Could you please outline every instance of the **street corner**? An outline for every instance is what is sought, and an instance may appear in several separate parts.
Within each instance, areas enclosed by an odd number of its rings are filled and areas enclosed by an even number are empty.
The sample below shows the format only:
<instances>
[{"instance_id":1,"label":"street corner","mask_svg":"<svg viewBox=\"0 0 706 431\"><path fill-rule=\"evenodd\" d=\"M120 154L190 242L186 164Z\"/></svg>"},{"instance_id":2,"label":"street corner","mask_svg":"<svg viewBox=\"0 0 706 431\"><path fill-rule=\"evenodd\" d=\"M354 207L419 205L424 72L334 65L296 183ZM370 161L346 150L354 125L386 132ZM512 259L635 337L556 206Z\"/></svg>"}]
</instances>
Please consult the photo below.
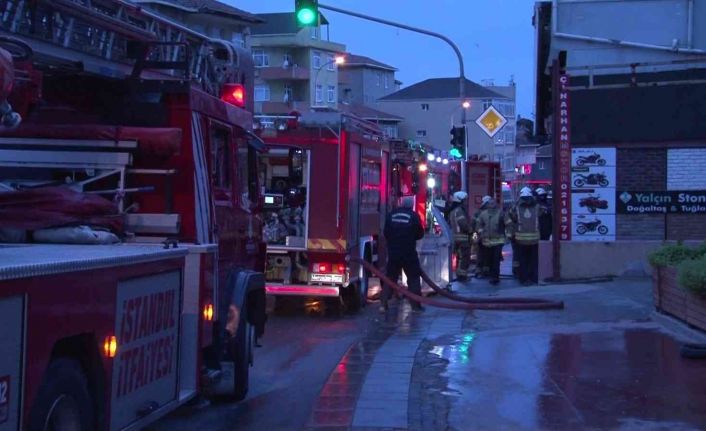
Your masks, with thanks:
<instances>
[{"instance_id":1,"label":"street corner","mask_svg":"<svg viewBox=\"0 0 706 431\"><path fill-rule=\"evenodd\" d=\"M410 392L410 429L606 429L640 427L660 429L700 429L706 419L702 408L706 400L703 388L706 383L706 361L682 359L678 344L672 337L657 329L629 328L602 330L535 332L500 336L481 332L469 332L427 339L422 342L416 356Z\"/></svg>"}]
</instances>

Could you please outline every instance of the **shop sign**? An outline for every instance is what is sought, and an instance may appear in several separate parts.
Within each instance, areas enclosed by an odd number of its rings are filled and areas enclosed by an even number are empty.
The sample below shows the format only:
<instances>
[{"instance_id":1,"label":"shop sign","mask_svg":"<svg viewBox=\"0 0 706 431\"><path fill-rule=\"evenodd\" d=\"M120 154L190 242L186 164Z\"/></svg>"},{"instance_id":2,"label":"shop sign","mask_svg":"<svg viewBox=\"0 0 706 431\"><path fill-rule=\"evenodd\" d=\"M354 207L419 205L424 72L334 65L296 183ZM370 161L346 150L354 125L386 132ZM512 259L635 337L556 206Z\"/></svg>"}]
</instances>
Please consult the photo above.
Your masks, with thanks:
<instances>
[{"instance_id":1,"label":"shop sign","mask_svg":"<svg viewBox=\"0 0 706 431\"><path fill-rule=\"evenodd\" d=\"M693 214L706 214L706 190L699 190L697 191L656 191L619 191L617 194L617 212L620 214L665 214L670 213Z\"/></svg>"}]
</instances>

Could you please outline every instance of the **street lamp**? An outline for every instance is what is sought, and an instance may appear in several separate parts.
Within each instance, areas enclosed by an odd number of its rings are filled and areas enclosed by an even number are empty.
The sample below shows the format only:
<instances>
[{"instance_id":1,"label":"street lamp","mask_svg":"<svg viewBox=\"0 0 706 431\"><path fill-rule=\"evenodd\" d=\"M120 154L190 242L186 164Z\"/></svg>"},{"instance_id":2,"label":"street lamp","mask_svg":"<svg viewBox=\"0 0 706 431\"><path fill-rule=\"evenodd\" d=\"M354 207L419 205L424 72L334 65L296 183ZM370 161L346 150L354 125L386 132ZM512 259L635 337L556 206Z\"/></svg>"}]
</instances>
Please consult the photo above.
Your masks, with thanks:
<instances>
[{"instance_id":1,"label":"street lamp","mask_svg":"<svg viewBox=\"0 0 706 431\"><path fill-rule=\"evenodd\" d=\"M471 107L471 102L467 100L460 105L453 108L450 115L450 123L451 127L454 127L454 117L457 111L461 109L464 109L463 113L465 114L467 110ZM463 126L467 122L466 119L466 115L463 115L461 121Z\"/></svg>"},{"instance_id":2,"label":"street lamp","mask_svg":"<svg viewBox=\"0 0 706 431\"><path fill-rule=\"evenodd\" d=\"M333 58L333 59L328 61L319 67L315 75L314 86L315 93L314 100L315 100L314 104L316 104L316 91L318 84L318 79L320 71L325 68L331 64L341 65L345 63L345 56L340 55ZM324 99L323 96L323 88L322 91L322 104Z\"/></svg>"}]
</instances>

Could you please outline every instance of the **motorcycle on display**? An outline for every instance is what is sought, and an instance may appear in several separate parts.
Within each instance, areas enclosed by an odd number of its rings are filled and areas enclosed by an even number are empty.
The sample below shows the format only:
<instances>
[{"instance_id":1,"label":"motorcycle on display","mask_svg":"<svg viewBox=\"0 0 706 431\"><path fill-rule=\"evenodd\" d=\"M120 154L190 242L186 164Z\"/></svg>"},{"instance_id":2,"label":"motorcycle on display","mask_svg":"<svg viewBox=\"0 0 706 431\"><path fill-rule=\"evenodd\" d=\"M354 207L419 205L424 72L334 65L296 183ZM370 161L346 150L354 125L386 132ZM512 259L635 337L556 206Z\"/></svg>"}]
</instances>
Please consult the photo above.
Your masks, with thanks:
<instances>
[{"instance_id":1,"label":"motorcycle on display","mask_svg":"<svg viewBox=\"0 0 706 431\"><path fill-rule=\"evenodd\" d=\"M591 165L606 166L606 160L601 157L600 154L594 152L593 154L586 156L579 156L576 161L576 165L579 166Z\"/></svg>"},{"instance_id":2,"label":"motorcycle on display","mask_svg":"<svg viewBox=\"0 0 706 431\"><path fill-rule=\"evenodd\" d=\"M574 175L574 186L579 187L586 185L598 185L601 187L608 187L609 182L605 173L592 173L587 175L579 174Z\"/></svg>"},{"instance_id":3,"label":"motorcycle on display","mask_svg":"<svg viewBox=\"0 0 706 431\"><path fill-rule=\"evenodd\" d=\"M608 209L608 201L600 199L601 198L597 196L589 195L590 196L580 199L579 203L580 207L586 207L589 212L594 213L599 209L603 209L604 210Z\"/></svg>"},{"instance_id":4,"label":"motorcycle on display","mask_svg":"<svg viewBox=\"0 0 706 431\"><path fill-rule=\"evenodd\" d=\"M598 231L599 234L604 235L608 234L609 230L607 226L603 225L601 219L596 219L589 222L578 222L577 224L576 231L579 235L583 235L590 232Z\"/></svg>"}]
</instances>

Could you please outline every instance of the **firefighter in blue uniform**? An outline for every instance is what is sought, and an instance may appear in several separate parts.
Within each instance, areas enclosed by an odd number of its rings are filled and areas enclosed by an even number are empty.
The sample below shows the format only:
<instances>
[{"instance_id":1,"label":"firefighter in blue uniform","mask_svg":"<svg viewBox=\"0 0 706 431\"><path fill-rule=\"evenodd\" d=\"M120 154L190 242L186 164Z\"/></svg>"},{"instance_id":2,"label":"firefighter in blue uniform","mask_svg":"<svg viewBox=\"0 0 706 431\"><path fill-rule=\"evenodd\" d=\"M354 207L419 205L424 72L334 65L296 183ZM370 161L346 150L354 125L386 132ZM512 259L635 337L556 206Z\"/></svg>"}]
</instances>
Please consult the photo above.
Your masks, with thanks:
<instances>
[{"instance_id":1,"label":"firefighter in blue uniform","mask_svg":"<svg viewBox=\"0 0 706 431\"><path fill-rule=\"evenodd\" d=\"M387 245L387 277L396 283L399 278L403 269L407 279L409 291L421 296L421 269L416 247L416 242L424 237L424 231L420 217L413 211L414 197L409 196L401 198L399 207L390 212L387 217L384 229L384 234ZM392 295L391 288L383 283L383 289L381 309L384 313L388 308L388 301ZM419 311L423 309L420 303L411 300L412 308Z\"/></svg>"}]
</instances>

